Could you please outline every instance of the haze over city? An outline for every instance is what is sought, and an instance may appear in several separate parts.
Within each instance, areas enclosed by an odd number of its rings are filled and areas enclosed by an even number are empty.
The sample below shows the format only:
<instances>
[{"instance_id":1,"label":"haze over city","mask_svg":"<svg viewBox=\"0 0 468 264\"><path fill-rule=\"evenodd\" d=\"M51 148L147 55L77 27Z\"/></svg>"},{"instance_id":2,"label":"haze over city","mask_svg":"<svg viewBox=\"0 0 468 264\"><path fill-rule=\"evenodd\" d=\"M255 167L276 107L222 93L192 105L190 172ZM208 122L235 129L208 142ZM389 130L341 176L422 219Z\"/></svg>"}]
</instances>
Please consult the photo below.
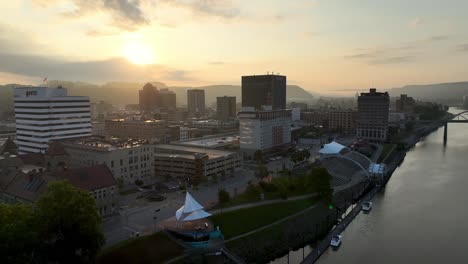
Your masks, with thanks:
<instances>
[{"instance_id":1,"label":"haze over city","mask_svg":"<svg viewBox=\"0 0 468 264\"><path fill-rule=\"evenodd\" d=\"M416 0L308 0L20 0L0 2L0 264L30 264L203 263L327 264L468 263L466 209L468 134L468 1Z\"/></svg>"},{"instance_id":2,"label":"haze over city","mask_svg":"<svg viewBox=\"0 0 468 264\"><path fill-rule=\"evenodd\" d=\"M392 88L407 85L462 81L466 80L468 51L468 19L465 14L468 3L460 0L440 1L414 0L378 1L330 1L310 0L280 1L190 0L160 1L140 0L136 1L23 0L2 2L0 21L0 83L39 84L46 76L51 80L79 81L99 84L112 81L159 81L171 86L192 86L222 84L239 84L241 75L277 72L288 76L288 83L298 85L307 90L328 94L352 94L370 87Z\"/></svg>"}]
</instances>

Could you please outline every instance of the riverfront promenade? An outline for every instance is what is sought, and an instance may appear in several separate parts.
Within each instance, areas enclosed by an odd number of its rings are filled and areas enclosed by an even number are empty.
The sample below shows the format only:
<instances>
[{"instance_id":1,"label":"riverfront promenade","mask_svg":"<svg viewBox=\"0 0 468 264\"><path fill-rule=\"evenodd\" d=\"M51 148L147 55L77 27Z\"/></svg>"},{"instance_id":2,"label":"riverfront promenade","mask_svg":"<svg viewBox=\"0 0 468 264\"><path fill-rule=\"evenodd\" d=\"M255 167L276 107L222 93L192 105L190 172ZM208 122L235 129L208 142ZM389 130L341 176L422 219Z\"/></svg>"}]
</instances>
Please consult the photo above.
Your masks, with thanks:
<instances>
[{"instance_id":1,"label":"riverfront promenade","mask_svg":"<svg viewBox=\"0 0 468 264\"><path fill-rule=\"evenodd\" d=\"M344 218L341 222L332 229L329 233L307 256L301 263L306 264L311 264L318 260L321 255L326 251L330 244L330 242L333 236L341 234L346 228L360 212L362 208L362 202L367 201L371 199L380 191L380 187L374 187L371 191L358 201L356 205Z\"/></svg>"}]
</instances>

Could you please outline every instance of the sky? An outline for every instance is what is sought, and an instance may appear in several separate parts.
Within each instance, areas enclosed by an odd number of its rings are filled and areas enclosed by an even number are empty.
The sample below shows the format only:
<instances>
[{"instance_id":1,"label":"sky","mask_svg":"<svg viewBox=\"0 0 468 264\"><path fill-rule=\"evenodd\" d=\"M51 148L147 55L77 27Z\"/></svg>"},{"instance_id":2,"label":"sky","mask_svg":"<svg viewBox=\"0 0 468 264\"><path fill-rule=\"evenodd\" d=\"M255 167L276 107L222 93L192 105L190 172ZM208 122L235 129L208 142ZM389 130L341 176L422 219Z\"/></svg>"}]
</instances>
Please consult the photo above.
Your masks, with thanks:
<instances>
[{"instance_id":1,"label":"sky","mask_svg":"<svg viewBox=\"0 0 468 264\"><path fill-rule=\"evenodd\" d=\"M0 84L14 83L39 84L45 79L90 82L99 84L112 81L135 82L159 81L171 86L195 86L219 84L240 84L241 76L274 72L287 76L289 84L298 85L308 90L326 94L349 94L372 87L384 89L412 84L425 84L447 82L468 81L468 1L460 0L264 0L6 0L0 0Z\"/></svg>"}]
</instances>

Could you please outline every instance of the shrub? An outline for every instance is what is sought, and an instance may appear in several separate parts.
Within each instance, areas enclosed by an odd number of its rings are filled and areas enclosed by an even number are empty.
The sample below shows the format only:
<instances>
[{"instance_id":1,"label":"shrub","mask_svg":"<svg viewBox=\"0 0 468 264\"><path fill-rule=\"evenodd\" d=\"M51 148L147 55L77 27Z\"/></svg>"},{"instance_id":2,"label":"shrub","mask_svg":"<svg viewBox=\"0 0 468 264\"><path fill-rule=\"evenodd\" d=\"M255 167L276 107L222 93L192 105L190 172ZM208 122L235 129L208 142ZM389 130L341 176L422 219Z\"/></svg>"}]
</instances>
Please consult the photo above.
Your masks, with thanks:
<instances>
[{"instance_id":1,"label":"shrub","mask_svg":"<svg viewBox=\"0 0 468 264\"><path fill-rule=\"evenodd\" d=\"M218 199L220 204L225 204L229 202L230 200L230 196L229 192L228 192L224 189L220 189L218 192Z\"/></svg>"},{"instance_id":2,"label":"shrub","mask_svg":"<svg viewBox=\"0 0 468 264\"><path fill-rule=\"evenodd\" d=\"M245 190L246 195L250 198L259 198L261 193L261 188L258 186L253 184L249 184L247 187L246 192Z\"/></svg>"},{"instance_id":3,"label":"shrub","mask_svg":"<svg viewBox=\"0 0 468 264\"><path fill-rule=\"evenodd\" d=\"M259 184L261 188L262 188L264 192L276 192L278 190L277 186L271 183L264 182L260 182Z\"/></svg>"}]
</instances>

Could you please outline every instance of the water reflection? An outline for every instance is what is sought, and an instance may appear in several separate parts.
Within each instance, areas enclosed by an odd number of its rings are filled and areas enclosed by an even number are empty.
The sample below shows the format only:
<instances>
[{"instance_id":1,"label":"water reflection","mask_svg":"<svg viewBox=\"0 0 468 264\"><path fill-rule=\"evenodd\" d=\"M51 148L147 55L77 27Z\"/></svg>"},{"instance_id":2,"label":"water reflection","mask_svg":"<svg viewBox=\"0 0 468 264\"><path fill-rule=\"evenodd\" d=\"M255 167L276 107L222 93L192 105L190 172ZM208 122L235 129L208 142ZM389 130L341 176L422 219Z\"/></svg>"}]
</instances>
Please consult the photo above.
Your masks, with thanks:
<instances>
[{"instance_id":1,"label":"water reflection","mask_svg":"<svg viewBox=\"0 0 468 264\"><path fill-rule=\"evenodd\" d=\"M396 170L383 191L378 194L373 201L372 211L368 214L359 214L343 233L343 243L338 250L327 250L317 262L321 264L336 263L468 263L468 253L465 239L468 235L468 225L463 224L468 216L468 210L465 206L468 202L468 179L467 175L468 167L467 157L468 153L468 124L453 124L449 124L447 145L443 145L443 127L428 136L413 149L409 151L402 165ZM302 259L302 249L290 252L288 261L288 255L271 262L272 264L300 263ZM309 245L304 250L306 256L312 249ZM451 109L451 113L460 113L461 109Z\"/></svg>"}]
</instances>

